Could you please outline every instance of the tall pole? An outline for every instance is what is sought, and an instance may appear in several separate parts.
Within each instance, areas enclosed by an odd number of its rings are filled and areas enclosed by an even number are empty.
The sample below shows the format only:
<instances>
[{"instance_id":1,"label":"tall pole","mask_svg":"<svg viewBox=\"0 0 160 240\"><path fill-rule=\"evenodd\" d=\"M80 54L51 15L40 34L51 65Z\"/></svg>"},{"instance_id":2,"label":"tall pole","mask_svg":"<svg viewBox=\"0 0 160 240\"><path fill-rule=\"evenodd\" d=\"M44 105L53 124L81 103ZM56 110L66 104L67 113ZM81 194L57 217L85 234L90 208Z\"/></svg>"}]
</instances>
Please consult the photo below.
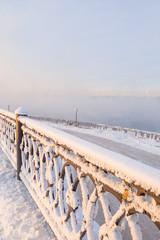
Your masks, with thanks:
<instances>
[{"instance_id":1,"label":"tall pole","mask_svg":"<svg viewBox=\"0 0 160 240\"><path fill-rule=\"evenodd\" d=\"M78 112L78 108L74 108L75 114L75 122L77 126L77 120Z\"/></svg>"},{"instance_id":2,"label":"tall pole","mask_svg":"<svg viewBox=\"0 0 160 240\"><path fill-rule=\"evenodd\" d=\"M76 123L77 121L77 110L76 112Z\"/></svg>"}]
</instances>

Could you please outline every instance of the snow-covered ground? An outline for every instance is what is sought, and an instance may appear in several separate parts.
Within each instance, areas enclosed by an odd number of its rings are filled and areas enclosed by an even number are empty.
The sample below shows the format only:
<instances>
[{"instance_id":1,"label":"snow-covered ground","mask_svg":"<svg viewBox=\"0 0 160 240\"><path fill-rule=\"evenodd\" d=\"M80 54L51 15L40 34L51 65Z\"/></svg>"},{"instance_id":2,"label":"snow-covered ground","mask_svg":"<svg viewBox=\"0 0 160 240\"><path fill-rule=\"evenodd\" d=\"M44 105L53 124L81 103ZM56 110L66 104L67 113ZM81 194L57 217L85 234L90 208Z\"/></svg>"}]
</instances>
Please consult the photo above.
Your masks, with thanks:
<instances>
[{"instance_id":1,"label":"snow-covered ground","mask_svg":"<svg viewBox=\"0 0 160 240\"><path fill-rule=\"evenodd\" d=\"M64 125L60 124L56 124L49 122L43 122L46 124L53 127L63 130L70 130L75 131L81 133L88 134L100 137L111 140L117 142L125 144L133 147L139 149L152 153L160 155L160 142L156 142L155 140L151 139L145 139L134 136L130 133L119 132L111 130L91 129L77 127Z\"/></svg>"},{"instance_id":2,"label":"snow-covered ground","mask_svg":"<svg viewBox=\"0 0 160 240\"><path fill-rule=\"evenodd\" d=\"M16 179L16 172L13 168L10 163L5 156L0 148L0 240L51 240L56 239L48 225L45 221L39 210L26 189L23 183Z\"/></svg>"}]
</instances>

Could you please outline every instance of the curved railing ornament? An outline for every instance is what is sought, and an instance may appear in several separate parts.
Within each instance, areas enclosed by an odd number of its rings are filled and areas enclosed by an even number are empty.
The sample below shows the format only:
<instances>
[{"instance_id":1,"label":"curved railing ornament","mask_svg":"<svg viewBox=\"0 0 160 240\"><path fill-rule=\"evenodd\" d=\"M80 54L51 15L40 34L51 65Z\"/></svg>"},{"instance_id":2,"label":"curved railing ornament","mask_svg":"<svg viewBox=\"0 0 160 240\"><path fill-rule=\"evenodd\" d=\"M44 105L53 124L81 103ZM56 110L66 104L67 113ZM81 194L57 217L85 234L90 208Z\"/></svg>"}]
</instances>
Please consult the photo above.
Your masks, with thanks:
<instances>
[{"instance_id":1,"label":"curved railing ornament","mask_svg":"<svg viewBox=\"0 0 160 240\"><path fill-rule=\"evenodd\" d=\"M160 239L160 188L159 184L160 180L160 170L156 169L134 160L82 140L53 128L49 127L23 116L18 116L16 120L20 123L21 139L19 148L21 155L21 164L19 176L22 180L58 239L83 239L118 240L123 239L127 240L132 239L136 240L147 239ZM16 143L15 139L16 119L15 115L9 115L8 112L0 111L0 144L5 152L12 158L12 163L15 162L15 156Z\"/></svg>"}]
</instances>

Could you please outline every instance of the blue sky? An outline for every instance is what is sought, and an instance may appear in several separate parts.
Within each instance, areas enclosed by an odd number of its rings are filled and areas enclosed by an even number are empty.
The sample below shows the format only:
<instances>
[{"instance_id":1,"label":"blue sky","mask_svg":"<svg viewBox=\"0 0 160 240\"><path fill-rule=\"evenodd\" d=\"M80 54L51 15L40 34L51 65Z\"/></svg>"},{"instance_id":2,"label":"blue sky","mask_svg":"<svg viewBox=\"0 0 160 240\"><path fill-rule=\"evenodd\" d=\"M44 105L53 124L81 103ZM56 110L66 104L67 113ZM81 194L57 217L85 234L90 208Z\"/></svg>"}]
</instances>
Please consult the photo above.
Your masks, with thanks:
<instances>
[{"instance_id":1,"label":"blue sky","mask_svg":"<svg viewBox=\"0 0 160 240\"><path fill-rule=\"evenodd\" d=\"M67 95L93 95L97 96L110 95L140 95L155 96L160 95L160 49L159 45L160 41L160 0L146 1L129 1L125 0L121 1L116 0L110 1L105 0L101 1L87 0L75 1L58 1L60 0L36 1L22 1L0 0L0 65L1 70L0 83L10 94L14 91L16 93L20 92L34 94L51 94L53 93L58 96Z\"/></svg>"}]
</instances>

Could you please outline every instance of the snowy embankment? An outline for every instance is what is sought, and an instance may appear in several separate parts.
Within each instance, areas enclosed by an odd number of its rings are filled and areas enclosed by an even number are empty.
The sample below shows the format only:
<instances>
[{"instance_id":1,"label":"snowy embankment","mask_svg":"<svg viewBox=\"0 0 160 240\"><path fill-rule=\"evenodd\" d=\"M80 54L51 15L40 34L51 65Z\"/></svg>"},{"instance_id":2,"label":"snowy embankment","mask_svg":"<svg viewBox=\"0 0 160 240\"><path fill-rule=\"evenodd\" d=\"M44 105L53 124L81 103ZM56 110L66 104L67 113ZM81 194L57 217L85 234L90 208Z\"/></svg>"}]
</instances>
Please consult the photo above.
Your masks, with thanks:
<instances>
[{"instance_id":1,"label":"snowy embankment","mask_svg":"<svg viewBox=\"0 0 160 240\"><path fill-rule=\"evenodd\" d=\"M59 124L55 124L50 122L46 122L46 120L44 123L49 126L63 130L72 130L81 133L88 134L100 137L111 140L117 142L125 144L133 147L139 149L152 153L160 155L160 142L158 142L153 139L144 138L144 139L133 135L132 133L128 133L116 131L114 131L110 129L94 129L96 128L90 129L80 127L70 126Z\"/></svg>"},{"instance_id":2,"label":"snowy embankment","mask_svg":"<svg viewBox=\"0 0 160 240\"><path fill-rule=\"evenodd\" d=\"M5 156L0 148L0 240L51 240L56 239L44 219L22 182L18 181L16 178L16 172L13 168L10 163Z\"/></svg>"}]
</instances>

